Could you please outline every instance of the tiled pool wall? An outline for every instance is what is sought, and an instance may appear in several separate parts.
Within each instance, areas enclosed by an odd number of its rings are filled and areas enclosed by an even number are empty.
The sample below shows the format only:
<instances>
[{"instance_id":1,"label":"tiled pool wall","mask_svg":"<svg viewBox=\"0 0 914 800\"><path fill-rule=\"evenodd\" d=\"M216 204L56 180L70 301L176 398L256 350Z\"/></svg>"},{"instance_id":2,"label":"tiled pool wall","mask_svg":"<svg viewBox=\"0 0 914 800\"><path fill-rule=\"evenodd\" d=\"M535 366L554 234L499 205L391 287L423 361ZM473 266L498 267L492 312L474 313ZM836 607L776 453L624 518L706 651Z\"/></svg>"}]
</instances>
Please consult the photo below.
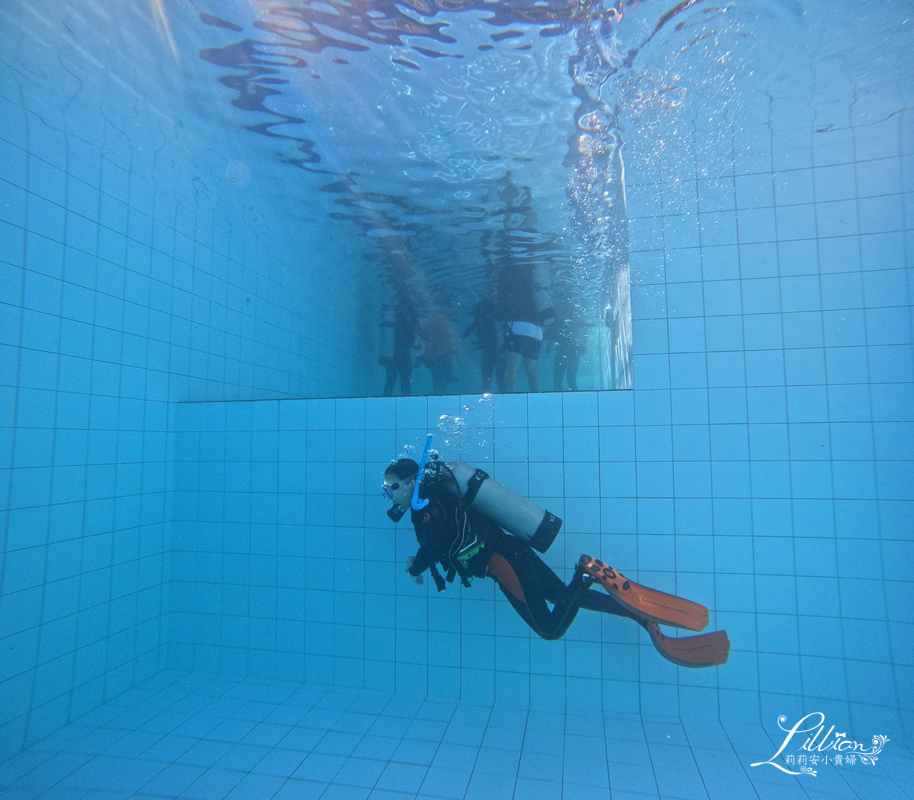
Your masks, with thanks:
<instances>
[{"instance_id":1,"label":"tiled pool wall","mask_svg":"<svg viewBox=\"0 0 914 800\"><path fill-rule=\"evenodd\" d=\"M213 121L181 126L194 115L183 87L150 59L149 39L162 45L165 63L173 58L156 33L147 3L120 8L117 26L101 5L12 2L0 8L3 50L0 66L0 390L2 409L0 613L0 756L42 736L160 670L166 662L163 615L167 609L170 464L169 416L176 401L353 394L354 362L360 339L346 296L326 290L330 264L342 279L358 263L340 244L317 232L310 241L271 211L283 186L268 174L261 190L242 184L244 154ZM108 31L104 52L91 52L101 30ZM175 36L192 26L175 23Z\"/></svg>"},{"instance_id":2,"label":"tiled pool wall","mask_svg":"<svg viewBox=\"0 0 914 800\"><path fill-rule=\"evenodd\" d=\"M659 530L674 534L677 548L694 535L713 535L704 553L714 563L717 609L754 613L750 629L758 657L721 671L722 686L738 674L739 689L760 688L763 722L775 718L787 686L800 687L805 709L825 698L848 702L855 724L882 717L877 708L900 708L910 731L912 643L908 597L914 523L912 318L914 238L914 119L899 98L900 87L874 78L862 85L848 47L844 55L811 62L809 74L797 74L784 96L743 94L736 109L728 102L678 122L659 150L651 130L630 126L628 181L635 367L635 494L662 494L650 503L668 510L657 523L638 511L639 534ZM720 692L722 713L746 706L750 696ZM833 53L853 33L833 30Z\"/></svg>"},{"instance_id":3,"label":"tiled pool wall","mask_svg":"<svg viewBox=\"0 0 914 800\"><path fill-rule=\"evenodd\" d=\"M660 659L634 625L582 611L562 642L544 642L532 636L488 580L438 594L432 586L414 587L403 573L403 562L416 548L410 525L388 523L378 489L384 465L407 444L420 445L441 414L458 414L477 397L273 402L181 405L177 414L176 478L186 492L176 492L168 666L176 669L305 679L319 683L571 707L582 698L620 712L759 721L816 709L863 727L899 727L904 688L904 598L911 587L904 574L904 530L882 537L876 520L864 532L846 526L885 505L883 532L898 504L871 498L776 496L725 481L792 469L792 463L732 456L675 460L667 452L682 437L731 440L738 422L636 425L638 415L657 413L655 391L635 392L496 396L494 423L460 455L491 470L494 477L566 518L564 533L545 558L556 570L568 569L581 553L596 554L645 583L703 600L712 608L711 627L727 628L734 646L729 664L721 670L681 670ZM740 487L713 497L690 491L670 492L670 483L690 487L695 477L721 475L721 484ZM832 524L807 513L821 505L832 505ZM667 442L666 458L657 455L658 440ZM894 465L871 461L873 472Z\"/></svg>"},{"instance_id":4,"label":"tiled pool wall","mask_svg":"<svg viewBox=\"0 0 914 800\"><path fill-rule=\"evenodd\" d=\"M599 555L642 581L705 600L734 643L731 663L721 670L686 672L661 661L631 625L582 613L562 643L533 640L489 581L441 594L406 582L401 565L413 546L407 525L392 530L376 492L381 469L396 452L478 398L295 400L297 394L348 394L355 345L344 293L318 292L308 279L354 262L339 243L301 246L311 233L270 226L271 197L246 189L246 204L237 203L218 131L184 132L184 95L167 89L139 100L127 87L139 65L122 60L105 72L71 48L51 46L20 3L0 9L9 47L0 79L0 313L5 452L0 488L5 504L0 606L0 757L16 751L167 666L487 699L513 697L559 706L586 698L623 711L770 720L781 714L832 709L856 731L911 729L912 416L914 408L911 326L914 169L910 112L855 117L873 105L859 104L822 133L805 111L778 106L752 140L738 127L728 172L650 172L633 157L629 174L636 390L626 393L498 397L488 445L462 455L566 518L565 535L547 556L551 566L568 569L581 551ZM628 152L652 152L633 132ZM101 24L74 14L71 25Z\"/></svg>"}]
</instances>

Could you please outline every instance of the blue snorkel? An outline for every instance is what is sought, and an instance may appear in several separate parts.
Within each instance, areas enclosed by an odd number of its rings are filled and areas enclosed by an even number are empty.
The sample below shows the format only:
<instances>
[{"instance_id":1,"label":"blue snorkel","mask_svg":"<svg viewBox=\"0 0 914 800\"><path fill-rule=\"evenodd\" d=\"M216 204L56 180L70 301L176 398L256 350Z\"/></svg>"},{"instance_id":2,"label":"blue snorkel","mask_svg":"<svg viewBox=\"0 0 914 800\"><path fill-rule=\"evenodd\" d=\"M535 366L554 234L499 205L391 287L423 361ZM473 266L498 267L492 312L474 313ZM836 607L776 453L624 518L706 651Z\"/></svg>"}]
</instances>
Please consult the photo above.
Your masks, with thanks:
<instances>
[{"instance_id":1,"label":"blue snorkel","mask_svg":"<svg viewBox=\"0 0 914 800\"><path fill-rule=\"evenodd\" d=\"M419 493L422 480L424 476L424 470L430 450L433 434L428 434L425 447L419 463L418 471L411 503L412 510L420 510L429 504L429 499L419 499Z\"/></svg>"}]
</instances>

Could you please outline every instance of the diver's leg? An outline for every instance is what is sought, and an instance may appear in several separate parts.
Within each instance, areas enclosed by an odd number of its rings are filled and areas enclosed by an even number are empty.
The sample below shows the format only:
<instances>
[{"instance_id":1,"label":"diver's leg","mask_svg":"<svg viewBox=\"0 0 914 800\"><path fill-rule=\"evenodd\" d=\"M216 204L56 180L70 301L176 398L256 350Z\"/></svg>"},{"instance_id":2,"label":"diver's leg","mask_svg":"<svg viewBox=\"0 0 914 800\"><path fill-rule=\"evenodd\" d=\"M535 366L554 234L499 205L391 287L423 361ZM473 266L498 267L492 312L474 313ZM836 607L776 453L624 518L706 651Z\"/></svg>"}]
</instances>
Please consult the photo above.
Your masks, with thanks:
<instances>
[{"instance_id":1,"label":"diver's leg","mask_svg":"<svg viewBox=\"0 0 914 800\"><path fill-rule=\"evenodd\" d=\"M487 575L495 579L499 588L520 616L534 632L539 633L542 624L543 612L533 614L527 604L527 595L529 591L532 599L534 591L528 584L525 591L520 579L516 573L512 564L500 554L496 553L491 556L487 566Z\"/></svg>"},{"instance_id":2,"label":"diver's leg","mask_svg":"<svg viewBox=\"0 0 914 800\"><path fill-rule=\"evenodd\" d=\"M581 599L588 591L581 572L577 572L571 584L566 587L559 577L541 561L531 549L518 540L515 546L509 546L502 552L493 554L488 564L488 573L497 580L502 591L518 613L542 639L555 640L564 635L574 618L581 603ZM555 604L551 611L547 605L547 601Z\"/></svg>"}]
</instances>

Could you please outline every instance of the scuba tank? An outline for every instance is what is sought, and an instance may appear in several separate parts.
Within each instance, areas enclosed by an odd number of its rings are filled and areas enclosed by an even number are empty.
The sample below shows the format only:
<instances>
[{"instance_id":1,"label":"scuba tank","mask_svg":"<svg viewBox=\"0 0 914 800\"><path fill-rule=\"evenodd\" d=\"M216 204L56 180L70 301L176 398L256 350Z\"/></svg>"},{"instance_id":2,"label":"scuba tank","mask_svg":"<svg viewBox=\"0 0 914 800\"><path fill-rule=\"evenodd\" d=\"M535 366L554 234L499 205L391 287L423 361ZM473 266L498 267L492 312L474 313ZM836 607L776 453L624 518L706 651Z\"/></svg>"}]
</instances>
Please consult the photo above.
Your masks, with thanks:
<instances>
[{"instance_id":1,"label":"scuba tank","mask_svg":"<svg viewBox=\"0 0 914 800\"><path fill-rule=\"evenodd\" d=\"M445 464L431 448L433 435L429 434L419 463L410 507L417 512L429 504L427 497L422 497L422 482L430 482L445 489L453 494L468 508L474 508L489 520L515 536L524 540L535 550L545 553L554 541L562 525L562 520L547 510L542 509L493 480L483 471L463 462ZM394 524L400 521L406 510L395 503L387 513Z\"/></svg>"},{"instance_id":2,"label":"scuba tank","mask_svg":"<svg viewBox=\"0 0 914 800\"><path fill-rule=\"evenodd\" d=\"M548 550L561 528L562 520L555 515L538 507L490 478L484 471L462 462L455 462L449 466L465 505L476 510L508 532L524 540L539 552L544 553Z\"/></svg>"}]
</instances>

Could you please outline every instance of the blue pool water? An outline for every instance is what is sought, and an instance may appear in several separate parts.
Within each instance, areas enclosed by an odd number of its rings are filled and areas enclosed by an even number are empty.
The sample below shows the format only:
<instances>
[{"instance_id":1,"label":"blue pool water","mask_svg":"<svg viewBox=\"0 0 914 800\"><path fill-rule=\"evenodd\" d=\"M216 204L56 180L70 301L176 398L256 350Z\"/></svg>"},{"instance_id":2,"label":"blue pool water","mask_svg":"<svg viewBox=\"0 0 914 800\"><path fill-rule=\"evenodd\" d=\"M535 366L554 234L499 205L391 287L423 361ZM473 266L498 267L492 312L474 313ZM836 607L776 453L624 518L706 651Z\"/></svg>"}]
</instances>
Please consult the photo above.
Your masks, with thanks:
<instances>
[{"instance_id":1,"label":"blue pool water","mask_svg":"<svg viewBox=\"0 0 914 800\"><path fill-rule=\"evenodd\" d=\"M203 56L254 36L278 36L270 3L10 1L0 6L0 416L3 445L0 469L0 795L4 798L568 798L905 798L913 795L914 665L912 590L914 511L914 134L909 3L792 1L592 4L584 18L552 3L457 4L447 9L364 4L368 28L320 27L338 43L318 48L302 33L308 80L291 81L290 50L275 55L277 73L245 74ZM636 625L583 612L559 643L535 639L488 580L443 592L410 583L402 568L416 544L409 526L389 524L378 488L388 461L432 432L449 455L484 467L496 480L564 517L564 530L544 560L567 580L580 553L596 555L642 583L703 601L733 644L729 662L719 669L683 670L661 659ZM414 397L379 397L375 315L379 291L404 275L430 299L485 281L484 261L508 248L549 265L600 312L608 296L631 335L599 339L627 368L632 390L596 390L604 363L593 352L584 392L481 395L470 383L458 395L432 396L421 378ZM454 43L415 31L392 43L378 37L405 13L428 25L446 22ZM502 187L528 187L536 222L514 220ZM835 761L837 733L878 758ZM625 161L587 160L582 130ZM277 116L304 118L287 138L268 135ZM273 86L268 112L240 101ZM347 4L311 3L314 14L342 14ZM525 237L493 239L490 222ZM806 724L773 759L794 724ZM822 719L816 747L801 747Z\"/></svg>"}]
</instances>

